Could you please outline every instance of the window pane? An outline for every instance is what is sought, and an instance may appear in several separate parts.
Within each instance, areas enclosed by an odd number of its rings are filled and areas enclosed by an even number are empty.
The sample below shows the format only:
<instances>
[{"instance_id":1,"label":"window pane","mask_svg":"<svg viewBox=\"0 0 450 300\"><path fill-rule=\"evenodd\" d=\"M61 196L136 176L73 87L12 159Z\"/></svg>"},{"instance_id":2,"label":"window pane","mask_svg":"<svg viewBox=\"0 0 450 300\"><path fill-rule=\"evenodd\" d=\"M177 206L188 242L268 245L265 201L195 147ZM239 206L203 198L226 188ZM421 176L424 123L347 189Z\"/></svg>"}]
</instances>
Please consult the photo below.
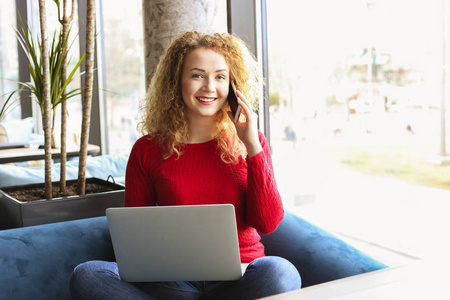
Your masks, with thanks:
<instances>
[{"instance_id":1,"label":"window pane","mask_svg":"<svg viewBox=\"0 0 450 300\"><path fill-rule=\"evenodd\" d=\"M105 94L106 100L108 153L128 153L137 137L136 126L136 118L140 101L145 95L143 44L142 4L140 0L130 1L105 1L103 7L103 16L104 24L102 33L104 40L104 53L106 65L106 90Z\"/></svg>"},{"instance_id":2,"label":"window pane","mask_svg":"<svg viewBox=\"0 0 450 300\"><path fill-rule=\"evenodd\" d=\"M366 245L379 245L373 254L388 263L397 264L412 258L430 256L441 246L440 239L446 234L438 229L449 228L449 220L443 214L450 209L450 166L432 164L430 157L440 161L442 137L449 138L441 128L441 104L443 87L443 17L450 19L448 8L443 12L441 0L419 1L393 0L320 0L267 0L269 52L270 119L272 147L277 180L286 208L354 242L364 241ZM447 45L449 28L447 23Z\"/></svg>"},{"instance_id":3,"label":"window pane","mask_svg":"<svg viewBox=\"0 0 450 300\"><path fill-rule=\"evenodd\" d=\"M8 96L8 94L18 88L18 65L17 44L17 40L13 29L16 28L16 9L14 0L5 0L0 2L0 95L2 95L0 99L0 109L2 108ZM13 106L11 106L6 115L5 120L20 119L21 117L21 112L19 102L15 102Z\"/></svg>"}]
</instances>

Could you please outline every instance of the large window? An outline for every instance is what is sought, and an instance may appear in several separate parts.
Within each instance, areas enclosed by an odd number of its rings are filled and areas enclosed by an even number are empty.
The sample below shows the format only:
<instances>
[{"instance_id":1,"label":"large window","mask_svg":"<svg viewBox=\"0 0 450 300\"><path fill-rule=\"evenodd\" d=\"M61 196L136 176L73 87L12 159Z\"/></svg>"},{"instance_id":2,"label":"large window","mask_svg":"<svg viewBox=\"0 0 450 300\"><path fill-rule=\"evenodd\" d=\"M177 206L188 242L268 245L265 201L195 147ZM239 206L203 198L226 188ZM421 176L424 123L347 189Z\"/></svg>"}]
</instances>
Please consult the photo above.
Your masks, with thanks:
<instances>
[{"instance_id":1,"label":"large window","mask_svg":"<svg viewBox=\"0 0 450 300\"><path fill-rule=\"evenodd\" d=\"M102 153L128 153L138 134L136 130L136 119L140 100L145 96L144 77L143 47L142 4L141 0L105 2L101 0L97 2L96 77L93 99L90 142L102 146ZM21 11L31 28L36 42L40 33L39 26L39 7L36 1L22 1L6 0L0 2L0 86L1 96L17 89L20 76L29 72L26 68L19 72L19 60L26 67L26 57L18 55L17 40L13 30L17 28L16 17ZM79 143L81 127L81 97L77 96L68 100L68 112L67 141L69 145ZM70 42L73 42L71 52L71 69L80 58L80 44L84 46L85 38L83 34L85 29L84 20L79 25L78 14L85 15L86 8L84 4L75 8L73 27L71 33ZM35 119L35 129L36 133L42 133L41 114L39 107L35 102L28 98L17 103L17 108L8 114L8 118L18 119L32 115ZM51 0L46 1L48 34L51 40L54 31L59 28L56 6ZM54 136L58 146L60 137L60 113L59 108L56 113ZM80 87L82 77L78 72L68 89L75 89ZM4 96L0 100L0 106L5 101ZM16 2L20 7L15 8Z\"/></svg>"},{"instance_id":2,"label":"large window","mask_svg":"<svg viewBox=\"0 0 450 300\"><path fill-rule=\"evenodd\" d=\"M139 104L145 95L145 86L142 13L142 0L133 0L131 1L104 1L102 8L103 25L100 34L104 43L105 79L106 86L103 94L105 98L107 141L108 153L128 153L138 136L136 129L136 119L139 109Z\"/></svg>"},{"instance_id":3,"label":"large window","mask_svg":"<svg viewBox=\"0 0 450 300\"><path fill-rule=\"evenodd\" d=\"M40 32L39 9L37 1L18 1L9 0L1 2L0 7L0 69L1 73L0 78L0 86L2 98L0 101L0 106L11 92L18 89L20 85L18 81L29 82L27 63L26 57L23 55L19 57L18 53L23 53L23 48L18 49L18 41L14 30L21 30L16 19L18 12L24 12L21 16L26 27L31 28L31 35L36 45L40 40ZM67 129L67 142L69 146L77 143L81 126L81 97L77 96L70 99L67 103L68 111L69 115ZM16 108L8 113L5 120L12 119L20 119L24 117L20 108L29 107L35 120L35 133L42 133L42 122L40 109L33 96L23 93L22 98L16 101L14 107ZM75 7L74 21L69 40L71 45L69 70L72 70L79 58L78 19L77 8ZM58 14L56 4L52 1L47 1L46 5L47 17L48 36L51 44L54 33L59 32L60 24L58 20ZM61 114L60 107L56 110L54 129L54 136L56 141L56 145L60 145L60 120ZM69 86L68 90L79 88L81 84L79 71ZM22 71L25 75L26 80L20 79L19 72L19 59L23 60L21 64L25 67ZM17 2L22 7L15 7Z\"/></svg>"},{"instance_id":4,"label":"large window","mask_svg":"<svg viewBox=\"0 0 450 300\"><path fill-rule=\"evenodd\" d=\"M375 245L372 254L391 264L398 264L413 258L431 256L442 247L441 239L450 225L443 214L450 209L450 166L444 164L449 137L445 130L449 121L444 107L449 105L447 89L448 77L443 76L445 57L444 47L449 41L448 19L450 15L442 0L418 1L394 0L302 0L267 0L270 104L270 134L277 180L286 208L356 243L363 242L360 246Z\"/></svg>"},{"instance_id":5,"label":"large window","mask_svg":"<svg viewBox=\"0 0 450 300\"><path fill-rule=\"evenodd\" d=\"M14 1L2 1L0 12L0 96L1 94L0 103L0 108L3 106L10 92L15 90L19 87L17 83L18 77L17 41L13 30L16 26L15 9L16 9ZM21 114L20 105L16 103L11 108L5 118L5 120L14 119L21 119Z\"/></svg>"}]
</instances>

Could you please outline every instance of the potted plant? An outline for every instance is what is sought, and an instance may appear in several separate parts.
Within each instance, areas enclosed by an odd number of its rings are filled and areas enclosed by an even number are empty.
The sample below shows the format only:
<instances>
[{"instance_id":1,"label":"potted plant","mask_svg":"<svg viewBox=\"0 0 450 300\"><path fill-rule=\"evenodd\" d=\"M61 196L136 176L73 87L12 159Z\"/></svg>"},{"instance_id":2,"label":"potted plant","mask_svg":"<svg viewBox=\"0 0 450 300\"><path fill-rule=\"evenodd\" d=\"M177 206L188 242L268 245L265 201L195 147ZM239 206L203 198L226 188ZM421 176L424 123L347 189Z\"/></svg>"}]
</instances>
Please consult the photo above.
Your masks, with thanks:
<instances>
[{"instance_id":1,"label":"potted plant","mask_svg":"<svg viewBox=\"0 0 450 300\"><path fill-rule=\"evenodd\" d=\"M67 0L64 1L62 6L63 16L58 18L63 26L60 35L54 34L51 46L47 42L45 0L40 0L39 5L42 42L35 47L31 36L23 25L22 45L28 56L29 68L34 82L24 84L24 88L29 88L36 97L41 108L44 132L45 167L44 198L33 201L21 201L11 196L16 190L42 188L42 184L2 188L0 192L0 229L34 225L104 215L105 208L113 206L123 206L124 186L95 178L86 179L87 146L89 137L89 130L94 68L93 64L95 37L95 0L87 0L86 51L74 68L67 76L68 39L73 11L74 0L72 0L72 13L70 17L66 15ZM52 160L51 156L52 142L52 127L51 117L55 112L55 107L77 94L79 91L82 95L83 116L79 162L78 180L67 181L68 184L77 186L77 192L73 195L53 198L53 187L59 184L52 183L51 174ZM86 63L85 74L85 85L83 89L66 92L66 89L84 57ZM61 153L64 163L60 172L65 174L61 178L60 190L66 193L65 166L65 154ZM86 194L86 183L96 186L101 185L104 192ZM65 148L65 136L61 141L61 148ZM60 12L60 0L54 0ZM65 135L65 128L60 131ZM62 113L66 114L62 108Z\"/></svg>"}]
</instances>

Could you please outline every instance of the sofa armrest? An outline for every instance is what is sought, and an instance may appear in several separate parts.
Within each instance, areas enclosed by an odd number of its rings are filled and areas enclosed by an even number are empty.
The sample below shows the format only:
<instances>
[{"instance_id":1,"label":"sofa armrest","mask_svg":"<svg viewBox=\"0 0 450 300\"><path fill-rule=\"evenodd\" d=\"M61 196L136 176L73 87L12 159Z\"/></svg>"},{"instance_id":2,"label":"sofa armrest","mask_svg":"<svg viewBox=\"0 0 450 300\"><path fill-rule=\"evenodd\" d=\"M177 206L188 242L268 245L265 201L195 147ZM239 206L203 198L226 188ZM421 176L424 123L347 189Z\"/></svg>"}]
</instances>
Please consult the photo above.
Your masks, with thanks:
<instances>
[{"instance_id":1,"label":"sofa armrest","mask_svg":"<svg viewBox=\"0 0 450 300\"><path fill-rule=\"evenodd\" d=\"M285 217L275 232L267 235L261 235L264 246L266 255L279 256L289 260L299 271L302 281L302 287L305 287L380 269L386 268L386 265L374 259L322 229L312 224L289 212L285 212Z\"/></svg>"},{"instance_id":2,"label":"sofa armrest","mask_svg":"<svg viewBox=\"0 0 450 300\"><path fill-rule=\"evenodd\" d=\"M0 251L1 255L0 264L0 299L70 299L69 288L70 277L75 266L85 261L98 259L103 260L114 260L114 254L110 238L106 217L97 217L88 219L34 226L0 231Z\"/></svg>"}]
</instances>

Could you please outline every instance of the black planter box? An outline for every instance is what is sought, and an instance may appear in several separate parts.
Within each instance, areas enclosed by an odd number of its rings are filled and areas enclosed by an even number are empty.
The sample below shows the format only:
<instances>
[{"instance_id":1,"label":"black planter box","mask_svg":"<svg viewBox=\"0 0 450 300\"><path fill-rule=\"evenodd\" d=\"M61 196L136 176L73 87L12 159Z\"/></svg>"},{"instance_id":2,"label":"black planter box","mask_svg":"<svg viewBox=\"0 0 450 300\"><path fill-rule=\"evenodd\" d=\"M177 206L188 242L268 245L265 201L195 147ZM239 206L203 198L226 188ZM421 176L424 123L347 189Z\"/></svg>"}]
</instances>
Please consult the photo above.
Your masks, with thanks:
<instances>
[{"instance_id":1,"label":"black planter box","mask_svg":"<svg viewBox=\"0 0 450 300\"><path fill-rule=\"evenodd\" d=\"M8 187L0 189L0 229L5 229L30 226L58 222L87 218L100 216L104 216L106 208L111 207L120 207L124 206L124 186L96 178L87 178L86 183L98 183L113 188L113 191L104 192L79 196L80 195L57 198L49 200L39 200L28 202L22 202L8 195L8 191L24 188L43 186L43 183ZM66 183L76 182L78 180L70 180ZM60 183L53 182L53 186Z\"/></svg>"}]
</instances>

